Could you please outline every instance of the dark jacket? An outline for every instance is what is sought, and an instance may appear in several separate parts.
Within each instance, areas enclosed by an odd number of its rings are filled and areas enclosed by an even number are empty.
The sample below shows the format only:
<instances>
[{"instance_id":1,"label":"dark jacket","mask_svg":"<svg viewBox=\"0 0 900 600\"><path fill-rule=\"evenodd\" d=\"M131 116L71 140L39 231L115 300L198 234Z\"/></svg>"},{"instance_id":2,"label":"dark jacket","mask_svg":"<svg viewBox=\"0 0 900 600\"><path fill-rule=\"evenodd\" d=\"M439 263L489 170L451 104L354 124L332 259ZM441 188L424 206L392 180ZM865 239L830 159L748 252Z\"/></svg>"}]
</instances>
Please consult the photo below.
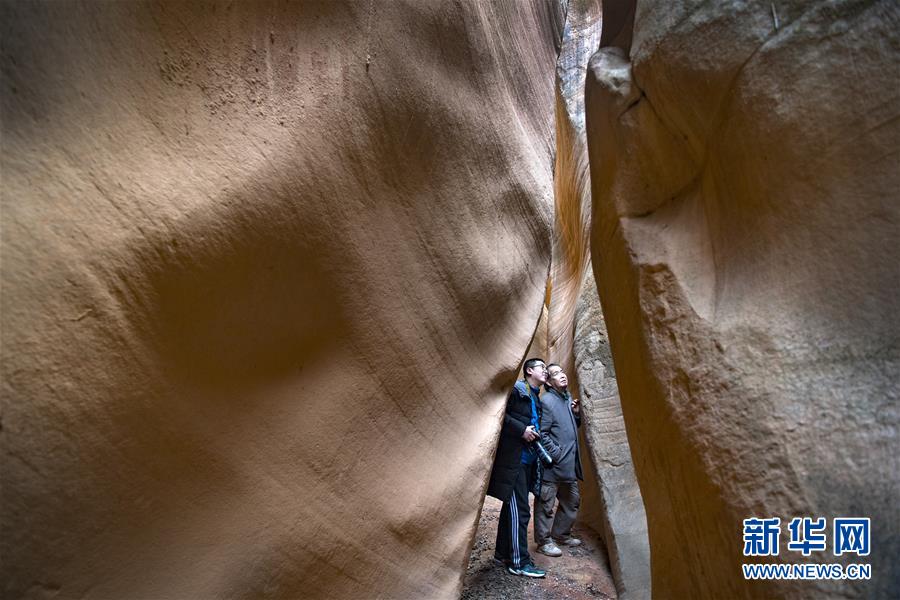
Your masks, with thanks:
<instances>
[{"instance_id":1,"label":"dark jacket","mask_svg":"<svg viewBox=\"0 0 900 600\"><path fill-rule=\"evenodd\" d=\"M576 415L572 412L570 404L571 399L568 393L563 393L549 387L541 397L542 413L540 425L542 437L541 441L553 460L552 466L544 468L544 480L550 482L570 482L584 479L579 454L577 429L581 423L580 415Z\"/></svg>"},{"instance_id":2,"label":"dark jacket","mask_svg":"<svg viewBox=\"0 0 900 600\"><path fill-rule=\"evenodd\" d=\"M531 400L526 390L527 382L518 381L508 396L497 451L495 456L487 494L503 501L509 500L520 469L529 468L539 469L534 483L539 490L540 484L540 460L535 461L535 465L524 465L521 461L523 451L527 445L522 436L527 426L531 424ZM541 403L539 400L536 405L540 422Z\"/></svg>"}]
</instances>

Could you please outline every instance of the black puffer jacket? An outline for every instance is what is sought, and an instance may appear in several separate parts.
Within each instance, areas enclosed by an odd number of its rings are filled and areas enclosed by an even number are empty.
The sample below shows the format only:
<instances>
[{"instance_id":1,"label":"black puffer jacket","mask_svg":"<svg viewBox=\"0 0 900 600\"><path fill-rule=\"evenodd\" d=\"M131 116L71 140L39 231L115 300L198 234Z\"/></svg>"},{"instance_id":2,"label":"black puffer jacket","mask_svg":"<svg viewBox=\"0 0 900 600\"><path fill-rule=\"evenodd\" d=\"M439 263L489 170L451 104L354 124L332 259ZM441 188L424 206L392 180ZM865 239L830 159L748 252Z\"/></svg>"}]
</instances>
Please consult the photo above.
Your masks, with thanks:
<instances>
[{"instance_id":1,"label":"black puffer jacket","mask_svg":"<svg viewBox=\"0 0 900 600\"><path fill-rule=\"evenodd\" d=\"M536 468L537 472L532 490L540 489L542 468L539 459L532 465L521 465L522 453L527 444L522 437L525 430L531 423L531 400L527 391L527 382L518 380L508 396L498 447L494 461L487 493L491 496L504 501L510 498L520 468ZM539 423L541 416L541 406L539 400L536 404Z\"/></svg>"}]
</instances>

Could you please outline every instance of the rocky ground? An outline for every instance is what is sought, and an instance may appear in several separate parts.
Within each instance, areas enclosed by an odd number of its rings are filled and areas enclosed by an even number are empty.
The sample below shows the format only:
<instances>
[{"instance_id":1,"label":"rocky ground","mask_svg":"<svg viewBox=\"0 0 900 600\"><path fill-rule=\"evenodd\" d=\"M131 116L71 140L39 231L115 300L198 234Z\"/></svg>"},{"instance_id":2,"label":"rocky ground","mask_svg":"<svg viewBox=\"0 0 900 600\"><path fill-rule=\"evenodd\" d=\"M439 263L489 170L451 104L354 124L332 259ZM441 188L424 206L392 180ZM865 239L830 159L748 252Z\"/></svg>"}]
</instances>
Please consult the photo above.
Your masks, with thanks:
<instances>
[{"instance_id":1,"label":"rocky ground","mask_svg":"<svg viewBox=\"0 0 900 600\"><path fill-rule=\"evenodd\" d=\"M603 543L598 534L577 523L572 533L585 543L576 548L563 548L563 557L553 558L537 553L533 540L529 539L529 550L536 564L547 571L547 577L543 579L533 579L511 575L502 567L494 564L493 559L494 544L501 503L487 496L482 512L461 595L462 600L507 600L512 598L534 600L566 599L581 600L611 599L617 596L608 564L608 559Z\"/></svg>"}]
</instances>

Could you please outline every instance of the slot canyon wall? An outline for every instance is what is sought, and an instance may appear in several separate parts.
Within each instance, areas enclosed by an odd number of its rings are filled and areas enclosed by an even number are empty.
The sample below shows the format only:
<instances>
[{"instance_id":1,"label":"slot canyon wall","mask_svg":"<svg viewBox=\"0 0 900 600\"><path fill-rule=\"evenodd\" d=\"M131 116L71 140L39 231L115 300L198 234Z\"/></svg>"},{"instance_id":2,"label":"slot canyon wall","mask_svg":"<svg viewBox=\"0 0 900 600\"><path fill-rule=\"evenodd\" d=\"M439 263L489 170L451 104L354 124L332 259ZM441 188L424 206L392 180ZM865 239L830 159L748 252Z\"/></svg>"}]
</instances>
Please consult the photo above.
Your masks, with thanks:
<instances>
[{"instance_id":1,"label":"slot canyon wall","mask_svg":"<svg viewBox=\"0 0 900 600\"><path fill-rule=\"evenodd\" d=\"M645 510L627 437L608 334L593 274L588 270L576 307L574 339L574 357L583 408L582 446L590 457L598 498L592 516L590 503L586 503L583 516L602 534L608 550L610 564L619 598L651 598L651 559ZM664 588L655 597L667 597Z\"/></svg>"},{"instance_id":2,"label":"slot canyon wall","mask_svg":"<svg viewBox=\"0 0 900 600\"><path fill-rule=\"evenodd\" d=\"M840 2L710 3L674 1L637 3L632 34L625 2L604 13L603 48L591 59L586 91L593 207L592 256L614 358L624 414L649 525L654 596L662 598L895 597L900 587L898 407L900 271L897 266L900 111L900 8L889 2ZM803 516L828 518L828 551L814 562L871 562L872 581L834 582L745 582L742 578L742 520L753 516L782 518L781 562L805 562L800 553L785 551L788 520ZM831 526L833 517L871 517L872 549L869 558L833 557Z\"/></svg>"},{"instance_id":3,"label":"slot canyon wall","mask_svg":"<svg viewBox=\"0 0 900 600\"><path fill-rule=\"evenodd\" d=\"M508 386L541 312L551 255L555 10L549 3L326 2L295 3L2 3L2 514L3 596L28 598L451 597L458 594L484 491Z\"/></svg>"},{"instance_id":4,"label":"slot canyon wall","mask_svg":"<svg viewBox=\"0 0 900 600\"><path fill-rule=\"evenodd\" d=\"M556 153L554 163L554 196L553 255L547 303L529 355L538 355L562 365L569 375L572 394L581 399L584 409L580 443L585 480L581 486L582 500L578 518L602 535L610 561L611 572L620 598L650 598L650 555L644 509L629 450L604 319L591 267L590 245L591 217L590 177L585 122L584 88L588 61L599 45L602 25L601 5L598 1L578 0L567 4L556 70Z\"/></svg>"}]
</instances>

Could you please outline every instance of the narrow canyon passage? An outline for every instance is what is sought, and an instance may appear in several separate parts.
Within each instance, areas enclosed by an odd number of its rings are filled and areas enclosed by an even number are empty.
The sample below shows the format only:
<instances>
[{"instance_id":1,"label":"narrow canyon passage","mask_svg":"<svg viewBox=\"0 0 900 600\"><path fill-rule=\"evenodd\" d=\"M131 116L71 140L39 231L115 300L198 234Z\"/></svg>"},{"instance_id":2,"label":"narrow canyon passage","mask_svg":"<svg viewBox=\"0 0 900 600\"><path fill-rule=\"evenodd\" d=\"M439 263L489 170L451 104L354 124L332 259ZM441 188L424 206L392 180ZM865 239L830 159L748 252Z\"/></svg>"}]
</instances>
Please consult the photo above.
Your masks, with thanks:
<instances>
[{"instance_id":1,"label":"narrow canyon passage","mask_svg":"<svg viewBox=\"0 0 900 600\"><path fill-rule=\"evenodd\" d=\"M487 497L483 506L474 544L467 567L460 600L508 600L512 599L535 600L609 600L618 598L609 565L609 559L600 534L578 521L573 529L573 535L584 541L582 546L563 549L562 557L549 557L538 553L532 539L533 523L530 529L529 551L538 567L547 571L545 579L531 579L512 576L492 559L501 504L497 499Z\"/></svg>"},{"instance_id":2,"label":"narrow canyon passage","mask_svg":"<svg viewBox=\"0 0 900 600\"><path fill-rule=\"evenodd\" d=\"M0 0L0 596L28 600L386 599L529 598L876 600L900 597L900 255L900 3L883 0L777 0L763 3L680 0L359 0L234 2ZM555 560L533 552L547 579L516 578L491 563L499 504L485 495L508 392L531 355L562 365L583 408L579 445L585 475L576 532L588 543ZM869 579L747 576L746 566L868 566ZM828 548L804 554L798 526L826 519ZM856 526L837 543L839 520Z\"/></svg>"}]
</instances>

